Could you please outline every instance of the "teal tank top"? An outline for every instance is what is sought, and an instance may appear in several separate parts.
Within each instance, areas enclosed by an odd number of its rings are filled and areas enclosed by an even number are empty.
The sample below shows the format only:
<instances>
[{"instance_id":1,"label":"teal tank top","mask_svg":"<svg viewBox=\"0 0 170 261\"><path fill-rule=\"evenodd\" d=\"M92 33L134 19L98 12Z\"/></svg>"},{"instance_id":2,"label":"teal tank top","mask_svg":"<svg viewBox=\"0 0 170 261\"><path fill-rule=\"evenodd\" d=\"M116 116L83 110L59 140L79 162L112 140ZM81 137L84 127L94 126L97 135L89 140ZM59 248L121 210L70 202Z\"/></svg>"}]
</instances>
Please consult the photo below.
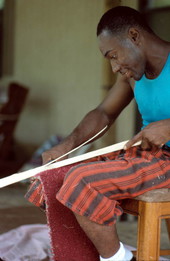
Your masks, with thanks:
<instances>
[{"instance_id":1,"label":"teal tank top","mask_svg":"<svg viewBox=\"0 0 170 261\"><path fill-rule=\"evenodd\" d=\"M140 113L142 117L143 128L147 126L149 124L153 122L161 120L170 118L170 55L169 53L166 63L163 68L162 71L158 77L154 79L148 79L144 74L143 76L140 80L135 82L134 94L138 107ZM170 141L169 141L165 144L170 147Z\"/></svg>"}]
</instances>

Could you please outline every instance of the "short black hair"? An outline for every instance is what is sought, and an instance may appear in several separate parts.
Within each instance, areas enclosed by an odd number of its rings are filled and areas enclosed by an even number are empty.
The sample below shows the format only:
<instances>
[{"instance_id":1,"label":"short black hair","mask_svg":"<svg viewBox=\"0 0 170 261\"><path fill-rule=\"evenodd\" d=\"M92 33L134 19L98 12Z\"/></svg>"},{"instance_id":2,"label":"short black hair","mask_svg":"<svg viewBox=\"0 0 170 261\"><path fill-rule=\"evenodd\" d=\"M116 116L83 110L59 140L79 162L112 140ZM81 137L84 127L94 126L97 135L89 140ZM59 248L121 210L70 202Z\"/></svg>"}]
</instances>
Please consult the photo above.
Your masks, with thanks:
<instances>
[{"instance_id":1,"label":"short black hair","mask_svg":"<svg viewBox=\"0 0 170 261\"><path fill-rule=\"evenodd\" d=\"M97 29L97 36L99 36L102 32L104 30L110 31L112 34L121 33L125 32L127 30L131 27L135 26L144 30L150 33L154 34L153 30L150 28L146 21L144 17L141 13L134 9L126 6L117 6L107 11L101 18L98 24Z\"/></svg>"}]
</instances>

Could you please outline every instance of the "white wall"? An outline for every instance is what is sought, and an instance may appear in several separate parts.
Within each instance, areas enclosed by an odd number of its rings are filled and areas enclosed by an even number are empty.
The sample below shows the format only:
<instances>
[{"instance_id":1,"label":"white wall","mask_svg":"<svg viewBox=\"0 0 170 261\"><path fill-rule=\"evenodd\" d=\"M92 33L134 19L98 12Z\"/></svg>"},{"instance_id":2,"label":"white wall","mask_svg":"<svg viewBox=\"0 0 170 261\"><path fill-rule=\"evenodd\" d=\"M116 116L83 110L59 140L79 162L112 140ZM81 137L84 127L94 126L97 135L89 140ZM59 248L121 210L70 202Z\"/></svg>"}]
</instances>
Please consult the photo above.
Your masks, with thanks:
<instances>
[{"instance_id":1,"label":"white wall","mask_svg":"<svg viewBox=\"0 0 170 261\"><path fill-rule=\"evenodd\" d=\"M16 131L16 136L19 141L26 143L40 144L52 134L59 134L65 136L71 131L84 115L88 111L98 104L101 100L101 83L102 57L99 52L97 44L96 33L96 27L99 19L103 12L104 2L96 0L74 0L70 1L66 0L50 0L46 1L38 0L16 0L15 47L14 75L13 78L26 85L30 88L29 98Z\"/></svg>"},{"instance_id":2,"label":"white wall","mask_svg":"<svg viewBox=\"0 0 170 261\"><path fill-rule=\"evenodd\" d=\"M15 80L29 87L30 91L29 96L16 131L16 137L19 142L28 145L28 144L39 145L53 134L57 134L65 136L69 133L88 111L95 107L103 99L103 85L105 81L103 71L103 58L98 49L96 34L96 27L98 22L106 7L107 0L100 1L96 0L70 0L50 0L46 1L40 0L15 0L15 23L14 56L14 73L9 80ZM102 146L111 142L126 139L132 136L134 125L134 105L132 104L121 116L116 123L116 137L114 127L108 134L109 137L104 138ZM130 0L113 2L115 3L136 7L137 1Z\"/></svg>"}]
</instances>

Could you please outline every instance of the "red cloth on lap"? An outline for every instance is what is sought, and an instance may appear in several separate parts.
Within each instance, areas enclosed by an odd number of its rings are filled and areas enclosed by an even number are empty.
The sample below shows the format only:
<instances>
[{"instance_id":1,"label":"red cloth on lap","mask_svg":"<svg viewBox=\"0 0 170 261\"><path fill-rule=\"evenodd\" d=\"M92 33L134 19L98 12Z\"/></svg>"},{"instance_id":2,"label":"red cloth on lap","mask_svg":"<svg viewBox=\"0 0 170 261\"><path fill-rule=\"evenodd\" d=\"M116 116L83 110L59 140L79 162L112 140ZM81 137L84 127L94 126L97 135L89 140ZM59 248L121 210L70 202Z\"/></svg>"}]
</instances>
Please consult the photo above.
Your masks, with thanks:
<instances>
[{"instance_id":1,"label":"red cloth on lap","mask_svg":"<svg viewBox=\"0 0 170 261\"><path fill-rule=\"evenodd\" d=\"M91 242L87 237L78 224L74 215L71 210L64 206L56 199L56 195L58 191L62 185L63 181L65 175L72 166L69 166L58 169L54 169L42 172L39 176L42 185L43 193L45 200L47 221L50 229L51 244L54 257L54 261L95 261L99 260L99 255ZM29 198L29 191L25 197ZM38 207L40 205L37 203Z\"/></svg>"}]
</instances>

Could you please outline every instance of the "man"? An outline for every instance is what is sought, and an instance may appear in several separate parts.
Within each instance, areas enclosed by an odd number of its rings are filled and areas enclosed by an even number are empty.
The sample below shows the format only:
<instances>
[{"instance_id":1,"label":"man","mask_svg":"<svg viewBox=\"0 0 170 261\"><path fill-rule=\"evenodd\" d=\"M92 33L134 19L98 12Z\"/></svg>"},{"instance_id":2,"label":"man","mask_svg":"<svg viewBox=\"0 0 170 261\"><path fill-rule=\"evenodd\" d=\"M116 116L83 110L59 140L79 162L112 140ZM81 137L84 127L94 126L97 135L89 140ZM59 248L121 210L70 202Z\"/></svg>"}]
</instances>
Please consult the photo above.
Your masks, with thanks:
<instances>
[{"instance_id":1,"label":"man","mask_svg":"<svg viewBox=\"0 0 170 261\"><path fill-rule=\"evenodd\" d=\"M122 151L108 154L93 162L81 164L71 169L66 175L63 185L56 196L59 201L73 211L78 222L88 237L93 243L97 250L101 261L105 261L132 260L133 257L131 252L125 248L118 238L115 225L116 218L122 214L121 204L118 201L124 198L131 198L153 189L166 187L170 187L170 75L170 43L159 38L150 28L146 23L140 13L130 8L121 6L111 9L105 13L98 24L97 33L100 51L109 60L114 74L117 72L120 74L116 83L102 103L92 111L88 113L80 123L66 139L62 143L43 154L43 162L45 163L67 152L87 140L104 127L109 128L121 112L130 102L135 96L143 121L143 127L141 131L128 142ZM141 141L141 146L131 146L138 141ZM131 79L135 79L135 88L131 83Z\"/></svg>"}]
</instances>

